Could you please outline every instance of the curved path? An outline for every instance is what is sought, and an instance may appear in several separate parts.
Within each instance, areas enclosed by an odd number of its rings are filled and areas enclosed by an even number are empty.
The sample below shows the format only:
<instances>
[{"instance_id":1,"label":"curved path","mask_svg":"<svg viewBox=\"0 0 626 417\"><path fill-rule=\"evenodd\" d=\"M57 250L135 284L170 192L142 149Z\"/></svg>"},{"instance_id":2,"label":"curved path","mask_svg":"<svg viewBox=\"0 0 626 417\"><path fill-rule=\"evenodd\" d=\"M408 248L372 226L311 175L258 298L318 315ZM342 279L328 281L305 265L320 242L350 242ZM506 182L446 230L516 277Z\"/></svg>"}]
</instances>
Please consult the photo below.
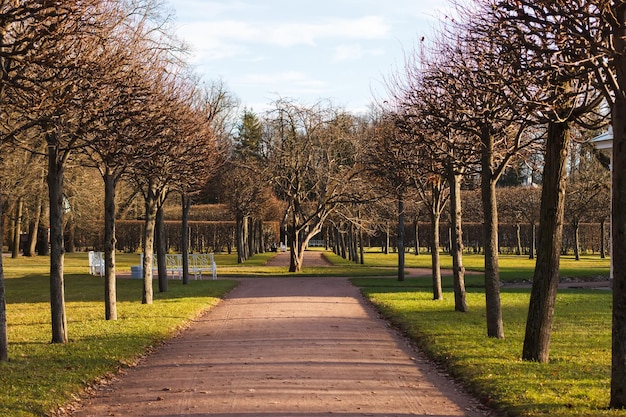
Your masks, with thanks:
<instances>
[{"instance_id":1,"label":"curved path","mask_svg":"<svg viewBox=\"0 0 626 417\"><path fill-rule=\"evenodd\" d=\"M84 401L72 416L222 416L226 417L279 416L311 417L333 415L349 417L364 416L468 416L473 417L491 415L469 397L463 394L420 355L415 353L363 300L358 290L343 278L247 278L216 307L198 319L184 332L160 348L136 367L128 370L108 384L98 388L95 396Z\"/></svg>"}]
</instances>

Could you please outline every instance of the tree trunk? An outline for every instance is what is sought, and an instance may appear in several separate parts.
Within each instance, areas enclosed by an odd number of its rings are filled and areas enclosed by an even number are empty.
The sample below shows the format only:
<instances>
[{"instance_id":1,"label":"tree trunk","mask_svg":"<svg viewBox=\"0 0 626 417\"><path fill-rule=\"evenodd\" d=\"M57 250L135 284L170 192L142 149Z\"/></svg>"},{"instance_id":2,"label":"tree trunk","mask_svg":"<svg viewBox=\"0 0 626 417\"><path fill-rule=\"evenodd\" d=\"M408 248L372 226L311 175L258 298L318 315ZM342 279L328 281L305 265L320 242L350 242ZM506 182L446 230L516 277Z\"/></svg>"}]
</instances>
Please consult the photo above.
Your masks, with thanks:
<instances>
[{"instance_id":1,"label":"tree trunk","mask_svg":"<svg viewBox=\"0 0 626 417\"><path fill-rule=\"evenodd\" d=\"M36 201L36 208L34 214L29 223L29 232L28 241L27 245L25 249L26 251L25 256L32 257L36 256L36 251L40 221L42 215L43 209L43 204L38 194Z\"/></svg>"},{"instance_id":2,"label":"tree trunk","mask_svg":"<svg viewBox=\"0 0 626 417\"><path fill-rule=\"evenodd\" d=\"M488 337L504 338L504 333L500 297L500 286L498 256L498 217L495 187L497 179L493 171L493 159L494 137L488 132L484 132L481 138L483 145L481 160L481 197L483 208L483 218L485 266L485 287L487 331Z\"/></svg>"},{"instance_id":3,"label":"tree trunk","mask_svg":"<svg viewBox=\"0 0 626 417\"><path fill-rule=\"evenodd\" d=\"M535 247L536 237L536 227L535 223L532 223L531 228L531 237L529 253L529 259L535 259L536 245Z\"/></svg>"},{"instance_id":4,"label":"tree trunk","mask_svg":"<svg viewBox=\"0 0 626 417\"><path fill-rule=\"evenodd\" d=\"M326 218L321 218L317 224L305 232L304 230L298 230L296 227L296 220L294 217L291 229L293 230L292 235L292 239L290 263L290 267L289 272L302 272L304 252L311 238L320 232L325 219Z\"/></svg>"},{"instance_id":5,"label":"tree trunk","mask_svg":"<svg viewBox=\"0 0 626 417\"><path fill-rule=\"evenodd\" d=\"M606 257L606 252L605 237L606 233L605 228L606 227L604 218L600 222L600 237L601 235L600 244L600 255L601 259L605 259Z\"/></svg>"},{"instance_id":6,"label":"tree trunk","mask_svg":"<svg viewBox=\"0 0 626 417\"><path fill-rule=\"evenodd\" d=\"M547 363L549 359L549 348L554 309L559 279L559 270L562 241L563 219L564 214L567 160L570 137L569 125L565 123L550 123L548 129L543 180L538 237L537 259L534 273L523 348L522 359Z\"/></svg>"},{"instance_id":7,"label":"tree trunk","mask_svg":"<svg viewBox=\"0 0 626 417\"><path fill-rule=\"evenodd\" d=\"M611 229L612 233L613 291L612 324L612 356L610 408L626 408L626 209L626 151L626 98L616 97L612 115L613 129L612 213ZM619 31L615 28L614 40L617 50L621 53L616 59L619 68L618 75L622 91L626 91L626 48L625 42L623 38L626 24L626 4L622 4L618 8L616 15L619 23Z\"/></svg>"},{"instance_id":8,"label":"tree trunk","mask_svg":"<svg viewBox=\"0 0 626 417\"><path fill-rule=\"evenodd\" d=\"M48 143L48 175L47 179L49 192L50 210L50 290L52 334L52 343L66 343L68 339L67 319L65 306L64 279L63 271L64 265L63 215L63 195L64 161L59 153L57 133L52 132L45 135Z\"/></svg>"},{"instance_id":9,"label":"tree trunk","mask_svg":"<svg viewBox=\"0 0 626 417\"><path fill-rule=\"evenodd\" d=\"M153 278L154 241L157 209L157 200L156 191L151 183L148 187L147 197L145 202L146 208L144 227L143 252L143 281L142 304L153 304L153 288L152 284Z\"/></svg>"},{"instance_id":10,"label":"tree trunk","mask_svg":"<svg viewBox=\"0 0 626 417\"><path fill-rule=\"evenodd\" d=\"M354 262L353 240L352 229L352 225L348 224L346 231L344 235L345 237L346 247L347 259Z\"/></svg>"},{"instance_id":11,"label":"tree trunk","mask_svg":"<svg viewBox=\"0 0 626 417\"><path fill-rule=\"evenodd\" d=\"M289 272L300 272L302 268L303 250L301 247L300 237L300 233L296 229L295 224L292 224L291 242L290 253L290 263ZM300 253L302 250L302 254Z\"/></svg>"},{"instance_id":12,"label":"tree trunk","mask_svg":"<svg viewBox=\"0 0 626 417\"><path fill-rule=\"evenodd\" d=\"M258 236L257 249L257 253L265 253L266 249L266 243L264 233L264 224L262 219L258 219Z\"/></svg>"},{"instance_id":13,"label":"tree trunk","mask_svg":"<svg viewBox=\"0 0 626 417\"><path fill-rule=\"evenodd\" d=\"M521 226L519 222L517 222L515 226L516 232L516 255L520 256L522 253L521 234Z\"/></svg>"},{"instance_id":14,"label":"tree trunk","mask_svg":"<svg viewBox=\"0 0 626 417\"><path fill-rule=\"evenodd\" d=\"M245 218L241 212L237 212L236 217L236 238L237 260L238 263L242 263L246 260L245 255L244 229L244 220Z\"/></svg>"},{"instance_id":15,"label":"tree trunk","mask_svg":"<svg viewBox=\"0 0 626 417\"><path fill-rule=\"evenodd\" d=\"M390 242L390 235L388 222L386 222L385 225L385 243L384 252L385 254L389 254Z\"/></svg>"},{"instance_id":16,"label":"tree trunk","mask_svg":"<svg viewBox=\"0 0 626 417\"><path fill-rule=\"evenodd\" d=\"M354 227L354 225L350 224L348 230L350 255L351 261L355 263L358 263L357 249L356 237L356 233Z\"/></svg>"},{"instance_id":17,"label":"tree trunk","mask_svg":"<svg viewBox=\"0 0 626 417\"><path fill-rule=\"evenodd\" d=\"M340 255L343 259L347 259L347 252L346 237L346 233L342 232L340 232Z\"/></svg>"},{"instance_id":18,"label":"tree trunk","mask_svg":"<svg viewBox=\"0 0 626 417\"><path fill-rule=\"evenodd\" d=\"M416 256L420 255L419 235L418 218L418 216L416 216L415 219L414 227L415 243L415 254Z\"/></svg>"},{"instance_id":19,"label":"tree trunk","mask_svg":"<svg viewBox=\"0 0 626 417\"><path fill-rule=\"evenodd\" d=\"M75 236L76 224L74 214L71 210L67 214L66 218L67 220L65 227L66 231L64 235L65 243L65 253L75 253Z\"/></svg>"},{"instance_id":20,"label":"tree trunk","mask_svg":"<svg viewBox=\"0 0 626 417\"><path fill-rule=\"evenodd\" d=\"M364 246L363 233L363 229L359 223L358 236L359 243L358 241L359 248L360 264L364 266ZM360 220L360 212L359 214L359 222Z\"/></svg>"},{"instance_id":21,"label":"tree trunk","mask_svg":"<svg viewBox=\"0 0 626 417\"><path fill-rule=\"evenodd\" d=\"M20 247L21 233L21 227L23 212L23 197L19 197L15 205L13 233L13 237L12 258L14 259L18 258L19 254Z\"/></svg>"},{"instance_id":22,"label":"tree trunk","mask_svg":"<svg viewBox=\"0 0 626 417\"><path fill-rule=\"evenodd\" d=\"M397 235L398 257L398 281L405 281L405 262L404 239L405 220L404 203L404 195L402 191L398 195L398 228Z\"/></svg>"},{"instance_id":23,"label":"tree trunk","mask_svg":"<svg viewBox=\"0 0 626 417\"><path fill-rule=\"evenodd\" d=\"M241 235L242 242L242 256L245 262L250 256L249 249L249 236L250 220L250 216L244 216L242 222L242 237Z\"/></svg>"},{"instance_id":24,"label":"tree trunk","mask_svg":"<svg viewBox=\"0 0 626 417\"><path fill-rule=\"evenodd\" d=\"M350 232L352 236L352 249L354 257L353 261L358 264L360 259L359 257L358 244L358 233L356 225L352 224L351 224L350 228Z\"/></svg>"},{"instance_id":25,"label":"tree trunk","mask_svg":"<svg viewBox=\"0 0 626 417\"><path fill-rule=\"evenodd\" d=\"M183 271L182 280L182 284L185 285L189 284L189 226L188 224L191 201L187 193L183 192L182 195L182 215L181 236L182 258L182 265Z\"/></svg>"},{"instance_id":26,"label":"tree trunk","mask_svg":"<svg viewBox=\"0 0 626 417\"><path fill-rule=\"evenodd\" d=\"M158 280L159 292L168 292L168 287L166 257L167 248L166 247L166 241L164 219L164 215L162 205L159 205L157 209L156 218L156 226L155 235L158 272Z\"/></svg>"},{"instance_id":27,"label":"tree trunk","mask_svg":"<svg viewBox=\"0 0 626 417\"><path fill-rule=\"evenodd\" d=\"M466 292L464 279L463 252L462 227L461 187L461 176L453 172L448 173L450 188L450 207L451 229L451 252L453 268L454 295L455 299L455 311L464 312L468 311L466 299Z\"/></svg>"},{"instance_id":28,"label":"tree trunk","mask_svg":"<svg viewBox=\"0 0 626 417\"><path fill-rule=\"evenodd\" d=\"M256 220L252 217L248 217L247 220L247 254L246 259L248 259L256 253L255 249L256 245Z\"/></svg>"},{"instance_id":29,"label":"tree trunk","mask_svg":"<svg viewBox=\"0 0 626 417\"><path fill-rule=\"evenodd\" d=\"M116 209L115 200L117 180L107 167L107 171L103 177L105 190L104 225L104 261L105 265L104 280L105 316L105 320L117 320L116 295L116 274L115 251L116 247L115 218Z\"/></svg>"},{"instance_id":30,"label":"tree trunk","mask_svg":"<svg viewBox=\"0 0 626 417\"><path fill-rule=\"evenodd\" d=\"M579 221L576 221L572 223L574 238L574 252L575 260L578 261L580 260L580 232L579 234L580 229L579 225L580 225Z\"/></svg>"},{"instance_id":31,"label":"tree trunk","mask_svg":"<svg viewBox=\"0 0 626 417\"><path fill-rule=\"evenodd\" d=\"M0 362L4 362L8 361L8 347L7 324L6 299L5 286L5 280L2 260L2 256L0 256ZM0 219L2 216L2 196L0 192ZM0 236L3 236L2 223L0 220Z\"/></svg>"},{"instance_id":32,"label":"tree trunk","mask_svg":"<svg viewBox=\"0 0 626 417\"><path fill-rule=\"evenodd\" d=\"M50 230L49 226L50 212L50 202L49 198L43 200L41 219L39 227L37 245L37 254L41 256L48 256L50 253ZM45 219L48 222L44 222Z\"/></svg>"},{"instance_id":33,"label":"tree trunk","mask_svg":"<svg viewBox=\"0 0 626 417\"><path fill-rule=\"evenodd\" d=\"M442 288L440 264L439 244L440 214L433 212L431 215L432 243L431 249L432 267L433 300L443 300Z\"/></svg>"}]
</instances>

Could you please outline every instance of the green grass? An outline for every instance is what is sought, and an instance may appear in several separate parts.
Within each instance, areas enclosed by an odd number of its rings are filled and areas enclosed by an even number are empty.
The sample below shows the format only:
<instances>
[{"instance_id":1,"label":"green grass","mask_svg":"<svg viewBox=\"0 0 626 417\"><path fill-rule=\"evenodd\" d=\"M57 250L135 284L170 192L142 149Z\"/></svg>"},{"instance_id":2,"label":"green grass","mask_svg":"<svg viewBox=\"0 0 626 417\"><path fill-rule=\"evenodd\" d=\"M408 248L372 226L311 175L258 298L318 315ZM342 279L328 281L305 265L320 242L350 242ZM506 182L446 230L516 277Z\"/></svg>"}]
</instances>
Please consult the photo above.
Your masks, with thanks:
<instances>
[{"instance_id":1,"label":"green grass","mask_svg":"<svg viewBox=\"0 0 626 417\"><path fill-rule=\"evenodd\" d=\"M501 297L506 338L502 340L486 338L486 330L484 293L479 290L470 290L467 297L470 313L455 313L452 291L446 290L444 302L432 301L432 293L410 279L406 281L407 286L387 286L389 280L373 279L355 279L353 283L362 287L365 294L384 314L408 335L430 356L487 403L514 416L625 416L626 412L606 410L609 400L611 334L611 292L602 290L561 290L558 294L549 365L521 361L521 353L529 296L529 290L503 289Z\"/></svg>"},{"instance_id":2,"label":"green grass","mask_svg":"<svg viewBox=\"0 0 626 417\"><path fill-rule=\"evenodd\" d=\"M465 255L465 267L477 273L466 275L470 313L462 314L452 312L452 279L444 274L445 302L432 302L430 277L408 279L401 283L394 279L397 269L397 254L366 252L364 265L359 265L327 252L325 256L335 265L331 268L305 267L300 276L350 276L378 306L431 355L488 402L518 416L610 416L626 414L607 410L610 361L610 291L563 291L559 293L550 365L521 362L520 357L529 291L504 288L502 294L506 340L495 340L485 337L482 255ZM155 303L149 306L140 304L142 280L118 279L118 321L104 321L103 278L88 275L87 254L66 254L65 271L69 344L51 345L48 269L48 257L4 259L9 332L10 362L0 364L0 415L27 417L44 415L72 400L87 385L132 363L148 349L169 337L202 311L216 303L237 282L226 278L241 276L292 276L286 268L263 266L275 253L258 254L243 264L237 264L237 254L215 254L220 281L192 281L185 287L178 281L171 281L169 291L163 294L155 292ZM563 276L590 277L608 274L609 261L591 257L578 261L566 257L560 262ZM523 257L501 256L500 261L501 280L506 281L528 280L532 277L534 262ZM140 261L138 254L116 254L118 271L128 271ZM430 255L406 254L407 268L430 268ZM451 257L441 254L442 268L451 267Z\"/></svg>"},{"instance_id":3,"label":"green grass","mask_svg":"<svg viewBox=\"0 0 626 417\"><path fill-rule=\"evenodd\" d=\"M155 284L155 299L152 305L141 305L142 280L121 279L117 281L118 321L104 321L103 278L86 275L86 254L67 254L65 273L69 344L51 344L48 267L49 257L3 259L6 281L9 352L9 362L0 364L0 415L27 417L44 415L70 401L89 384L133 362L148 349L169 337L201 312L215 304L223 294L235 286L237 281L228 280L208 281L192 281L184 287L180 281L171 281L168 293L159 293ZM118 264L130 266L137 263L139 256L118 256Z\"/></svg>"},{"instance_id":4,"label":"green grass","mask_svg":"<svg viewBox=\"0 0 626 417\"><path fill-rule=\"evenodd\" d=\"M609 277L609 259L602 259L598 256L583 256L578 262L571 255L561 257L560 265L561 277L576 277L582 279L592 278L601 275ZM535 260L530 260L527 256L499 255L499 269L501 281L505 282L528 281L532 279L535 266ZM378 250L365 253L365 267L382 267L397 268L397 253L384 254ZM417 256L413 253L406 253L405 258L405 268L431 268L431 257L429 253L423 253ZM463 264L467 271L484 272L484 256L474 254L463 254ZM450 269L452 265L452 258L448 254L440 253L441 269ZM465 276L468 280L472 281L471 276Z\"/></svg>"}]
</instances>

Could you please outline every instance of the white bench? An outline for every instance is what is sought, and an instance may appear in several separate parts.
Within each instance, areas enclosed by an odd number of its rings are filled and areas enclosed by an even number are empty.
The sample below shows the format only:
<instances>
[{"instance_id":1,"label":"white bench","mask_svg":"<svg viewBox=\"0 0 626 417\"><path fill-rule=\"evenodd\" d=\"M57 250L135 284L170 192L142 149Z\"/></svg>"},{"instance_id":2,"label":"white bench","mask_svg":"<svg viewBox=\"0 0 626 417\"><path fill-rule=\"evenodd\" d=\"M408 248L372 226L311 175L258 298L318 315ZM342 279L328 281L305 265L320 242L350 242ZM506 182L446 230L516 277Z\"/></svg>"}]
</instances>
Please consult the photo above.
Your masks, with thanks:
<instances>
[{"instance_id":1,"label":"white bench","mask_svg":"<svg viewBox=\"0 0 626 417\"><path fill-rule=\"evenodd\" d=\"M203 273L211 273L213 280L217 279L217 275L216 264L214 260L214 253L209 253L207 254L189 254L189 273L194 272L194 279L198 279L199 275L201 279Z\"/></svg>"},{"instance_id":2,"label":"white bench","mask_svg":"<svg viewBox=\"0 0 626 417\"><path fill-rule=\"evenodd\" d=\"M194 279L202 278L202 273L211 273L213 279L217 279L217 271L213 253L206 254L189 254L189 264L188 268L189 272L194 274ZM171 276L172 279L181 279L183 271L182 258L182 254L166 254L165 259L166 273ZM158 263L156 253L153 257L153 275L158 269ZM141 266L143 263L143 254L141 254Z\"/></svg>"},{"instance_id":3,"label":"white bench","mask_svg":"<svg viewBox=\"0 0 626 417\"><path fill-rule=\"evenodd\" d=\"M104 264L104 256L103 252L88 251L89 274L101 276L104 274L105 265Z\"/></svg>"}]
</instances>

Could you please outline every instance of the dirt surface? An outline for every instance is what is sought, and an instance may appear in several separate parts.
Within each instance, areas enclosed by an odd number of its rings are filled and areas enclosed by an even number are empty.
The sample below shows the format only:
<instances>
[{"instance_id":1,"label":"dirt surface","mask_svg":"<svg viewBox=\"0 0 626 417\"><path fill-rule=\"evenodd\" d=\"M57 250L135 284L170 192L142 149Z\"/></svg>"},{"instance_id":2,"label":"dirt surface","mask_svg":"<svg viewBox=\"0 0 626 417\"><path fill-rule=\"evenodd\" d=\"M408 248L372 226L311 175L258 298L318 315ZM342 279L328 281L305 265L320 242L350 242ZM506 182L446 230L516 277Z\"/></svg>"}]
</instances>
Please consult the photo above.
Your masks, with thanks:
<instances>
[{"instance_id":1,"label":"dirt surface","mask_svg":"<svg viewBox=\"0 0 626 417\"><path fill-rule=\"evenodd\" d=\"M84 399L72 417L98 416L297 416L308 417L338 415L349 417L364 416L443 416L492 416L433 366L421 354L416 352L384 322L362 298L358 290L344 278L273 278L241 279L241 284L213 309L195 321L187 330L158 349L135 367L127 370L105 385L98 387L93 397ZM326 263L317 252L306 252L305 265ZM288 262L289 255L281 252L272 262Z\"/></svg>"}]
</instances>

